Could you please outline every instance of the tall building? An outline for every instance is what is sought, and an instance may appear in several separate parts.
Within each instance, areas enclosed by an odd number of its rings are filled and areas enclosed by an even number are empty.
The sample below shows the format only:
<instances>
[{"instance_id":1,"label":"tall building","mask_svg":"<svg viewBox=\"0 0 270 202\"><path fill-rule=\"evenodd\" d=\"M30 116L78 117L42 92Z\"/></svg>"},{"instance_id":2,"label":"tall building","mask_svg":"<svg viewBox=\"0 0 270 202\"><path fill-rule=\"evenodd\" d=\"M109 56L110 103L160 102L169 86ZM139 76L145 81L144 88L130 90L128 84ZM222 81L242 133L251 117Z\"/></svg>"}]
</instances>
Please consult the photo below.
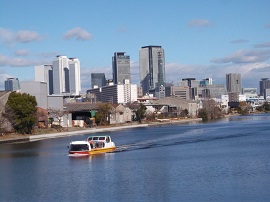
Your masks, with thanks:
<instances>
[{"instance_id":1,"label":"tall building","mask_svg":"<svg viewBox=\"0 0 270 202\"><path fill-rule=\"evenodd\" d=\"M106 86L106 78L104 73L91 73L91 88L99 88L105 86Z\"/></svg>"},{"instance_id":2,"label":"tall building","mask_svg":"<svg viewBox=\"0 0 270 202\"><path fill-rule=\"evenodd\" d=\"M230 93L237 93L241 94L242 88L241 74L237 73L228 73L230 74L226 74L226 84L227 92Z\"/></svg>"},{"instance_id":3,"label":"tall building","mask_svg":"<svg viewBox=\"0 0 270 202\"><path fill-rule=\"evenodd\" d=\"M69 81L66 82L67 79L68 81L68 76L69 72L68 65L69 60L66 56L62 56L58 55L60 56L56 56L55 60L53 60L53 94L60 94L69 92L69 85L68 87Z\"/></svg>"},{"instance_id":4,"label":"tall building","mask_svg":"<svg viewBox=\"0 0 270 202\"><path fill-rule=\"evenodd\" d=\"M7 80L5 82L5 91L16 91L20 90L20 84L18 78L7 78Z\"/></svg>"},{"instance_id":5,"label":"tall building","mask_svg":"<svg viewBox=\"0 0 270 202\"><path fill-rule=\"evenodd\" d=\"M74 58L70 58L70 59L65 56L62 56L58 55L53 62L53 94L60 94L67 93L71 94L78 95L81 89L80 74L80 62L78 59Z\"/></svg>"},{"instance_id":6,"label":"tall building","mask_svg":"<svg viewBox=\"0 0 270 202\"><path fill-rule=\"evenodd\" d=\"M79 95L81 90L80 75L80 61L76 58L69 58L69 89L69 93L73 95Z\"/></svg>"},{"instance_id":7,"label":"tall building","mask_svg":"<svg viewBox=\"0 0 270 202\"><path fill-rule=\"evenodd\" d=\"M130 74L130 56L125 55L125 52L115 52L113 57L112 58L112 66L113 80L114 84L124 84L124 80L128 79L129 80L131 79Z\"/></svg>"},{"instance_id":8,"label":"tall building","mask_svg":"<svg viewBox=\"0 0 270 202\"><path fill-rule=\"evenodd\" d=\"M65 56L61 56L59 55L53 60L52 65L41 65L35 66L35 81L40 82L46 82L47 84L48 94L50 95L55 94L59 94L79 95L81 90L80 71L80 61L76 58L68 58Z\"/></svg>"},{"instance_id":9,"label":"tall building","mask_svg":"<svg viewBox=\"0 0 270 202\"><path fill-rule=\"evenodd\" d=\"M155 91L155 88L165 84L165 62L164 49L160 46L145 46L140 49L140 55L139 53L140 59L140 81L142 89L143 95Z\"/></svg>"},{"instance_id":10,"label":"tall building","mask_svg":"<svg viewBox=\"0 0 270 202\"><path fill-rule=\"evenodd\" d=\"M270 88L270 82L269 78L262 78L260 82L259 81L260 91L260 96L265 96L265 90Z\"/></svg>"},{"instance_id":11,"label":"tall building","mask_svg":"<svg viewBox=\"0 0 270 202\"><path fill-rule=\"evenodd\" d=\"M35 81L40 82L46 82L47 84L48 93L49 95L53 94L53 69L52 71L53 66L51 65L37 65L39 66L35 66Z\"/></svg>"}]
</instances>

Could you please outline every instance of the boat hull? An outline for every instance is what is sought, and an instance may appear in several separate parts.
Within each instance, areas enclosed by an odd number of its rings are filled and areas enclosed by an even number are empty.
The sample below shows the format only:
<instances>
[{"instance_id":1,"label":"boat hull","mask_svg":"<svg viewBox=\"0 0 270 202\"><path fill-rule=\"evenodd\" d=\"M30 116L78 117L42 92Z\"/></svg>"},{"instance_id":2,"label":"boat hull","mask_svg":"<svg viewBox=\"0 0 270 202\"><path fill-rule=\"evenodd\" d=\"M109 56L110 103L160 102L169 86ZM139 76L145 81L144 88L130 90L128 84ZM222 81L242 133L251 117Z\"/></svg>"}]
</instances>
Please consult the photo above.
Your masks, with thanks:
<instances>
[{"instance_id":1,"label":"boat hull","mask_svg":"<svg viewBox=\"0 0 270 202\"><path fill-rule=\"evenodd\" d=\"M97 154L106 153L112 152L117 148L115 147L111 147L109 148L94 148L89 151L71 151L69 152L69 156L82 156L93 155Z\"/></svg>"}]
</instances>

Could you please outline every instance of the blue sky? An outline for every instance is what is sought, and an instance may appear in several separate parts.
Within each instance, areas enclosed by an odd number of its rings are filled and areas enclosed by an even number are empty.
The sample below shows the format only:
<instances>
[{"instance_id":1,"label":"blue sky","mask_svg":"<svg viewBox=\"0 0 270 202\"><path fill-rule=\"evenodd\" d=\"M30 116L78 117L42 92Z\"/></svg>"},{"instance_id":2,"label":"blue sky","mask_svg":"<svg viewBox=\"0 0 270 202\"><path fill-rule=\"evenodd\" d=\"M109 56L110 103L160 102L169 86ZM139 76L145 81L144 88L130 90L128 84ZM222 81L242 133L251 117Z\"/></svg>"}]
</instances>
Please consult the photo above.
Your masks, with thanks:
<instances>
[{"instance_id":1,"label":"blue sky","mask_svg":"<svg viewBox=\"0 0 270 202\"><path fill-rule=\"evenodd\" d=\"M225 74L230 73L241 73L243 87L257 87L261 78L270 77L270 17L269 12L270 0L155 0L80 0L76 1L62 0L0 0L0 90L4 88L4 80L9 77L15 77L22 81L34 80L34 65L51 64L56 55L65 55L69 57L77 57L81 63L81 74L82 92L90 88L91 81L90 77L91 73L105 73L107 78L112 78L111 63L114 52L124 52L131 57L131 77L132 83L139 84L139 51L142 46L153 45L159 45L163 47L165 52L166 71L166 81L176 84L183 78L192 77L200 80L211 76L216 84L225 84Z\"/></svg>"}]
</instances>

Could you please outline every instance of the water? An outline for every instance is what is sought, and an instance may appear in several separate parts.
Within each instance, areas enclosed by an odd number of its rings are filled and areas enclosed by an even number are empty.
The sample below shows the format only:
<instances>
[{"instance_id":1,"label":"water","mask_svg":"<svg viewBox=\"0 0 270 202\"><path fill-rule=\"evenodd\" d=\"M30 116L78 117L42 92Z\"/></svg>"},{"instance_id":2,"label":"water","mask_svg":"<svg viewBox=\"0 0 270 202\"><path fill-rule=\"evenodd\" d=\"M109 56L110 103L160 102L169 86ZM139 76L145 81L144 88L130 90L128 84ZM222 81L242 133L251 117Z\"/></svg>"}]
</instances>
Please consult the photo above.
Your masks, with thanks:
<instances>
[{"instance_id":1,"label":"water","mask_svg":"<svg viewBox=\"0 0 270 202\"><path fill-rule=\"evenodd\" d=\"M72 158L67 156L67 146L70 141L85 139L89 135L82 135L21 144L0 145L0 201L270 201L270 114L259 115L232 117L215 122L207 123L196 123L173 125L168 125L124 130L108 133L117 146L116 152L88 157Z\"/></svg>"}]
</instances>

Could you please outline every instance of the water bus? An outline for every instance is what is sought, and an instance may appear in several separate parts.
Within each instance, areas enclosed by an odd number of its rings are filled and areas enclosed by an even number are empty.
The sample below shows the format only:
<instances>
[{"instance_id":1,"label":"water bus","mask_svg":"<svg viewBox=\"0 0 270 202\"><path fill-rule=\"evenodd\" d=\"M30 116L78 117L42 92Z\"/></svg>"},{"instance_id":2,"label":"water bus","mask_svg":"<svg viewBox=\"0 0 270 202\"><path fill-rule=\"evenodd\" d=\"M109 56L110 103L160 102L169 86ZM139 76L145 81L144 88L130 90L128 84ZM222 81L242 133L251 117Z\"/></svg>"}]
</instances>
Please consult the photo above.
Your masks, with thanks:
<instances>
[{"instance_id":1,"label":"water bus","mask_svg":"<svg viewBox=\"0 0 270 202\"><path fill-rule=\"evenodd\" d=\"M86 139L87 140L79 141L72 141L68 147L69 149L69 156L83 156L97 154L111 152L115 150L116 148L115 144L111 140L110 136L106 135L102 136L91 136Z\"/></svg>"}]
</instances>

